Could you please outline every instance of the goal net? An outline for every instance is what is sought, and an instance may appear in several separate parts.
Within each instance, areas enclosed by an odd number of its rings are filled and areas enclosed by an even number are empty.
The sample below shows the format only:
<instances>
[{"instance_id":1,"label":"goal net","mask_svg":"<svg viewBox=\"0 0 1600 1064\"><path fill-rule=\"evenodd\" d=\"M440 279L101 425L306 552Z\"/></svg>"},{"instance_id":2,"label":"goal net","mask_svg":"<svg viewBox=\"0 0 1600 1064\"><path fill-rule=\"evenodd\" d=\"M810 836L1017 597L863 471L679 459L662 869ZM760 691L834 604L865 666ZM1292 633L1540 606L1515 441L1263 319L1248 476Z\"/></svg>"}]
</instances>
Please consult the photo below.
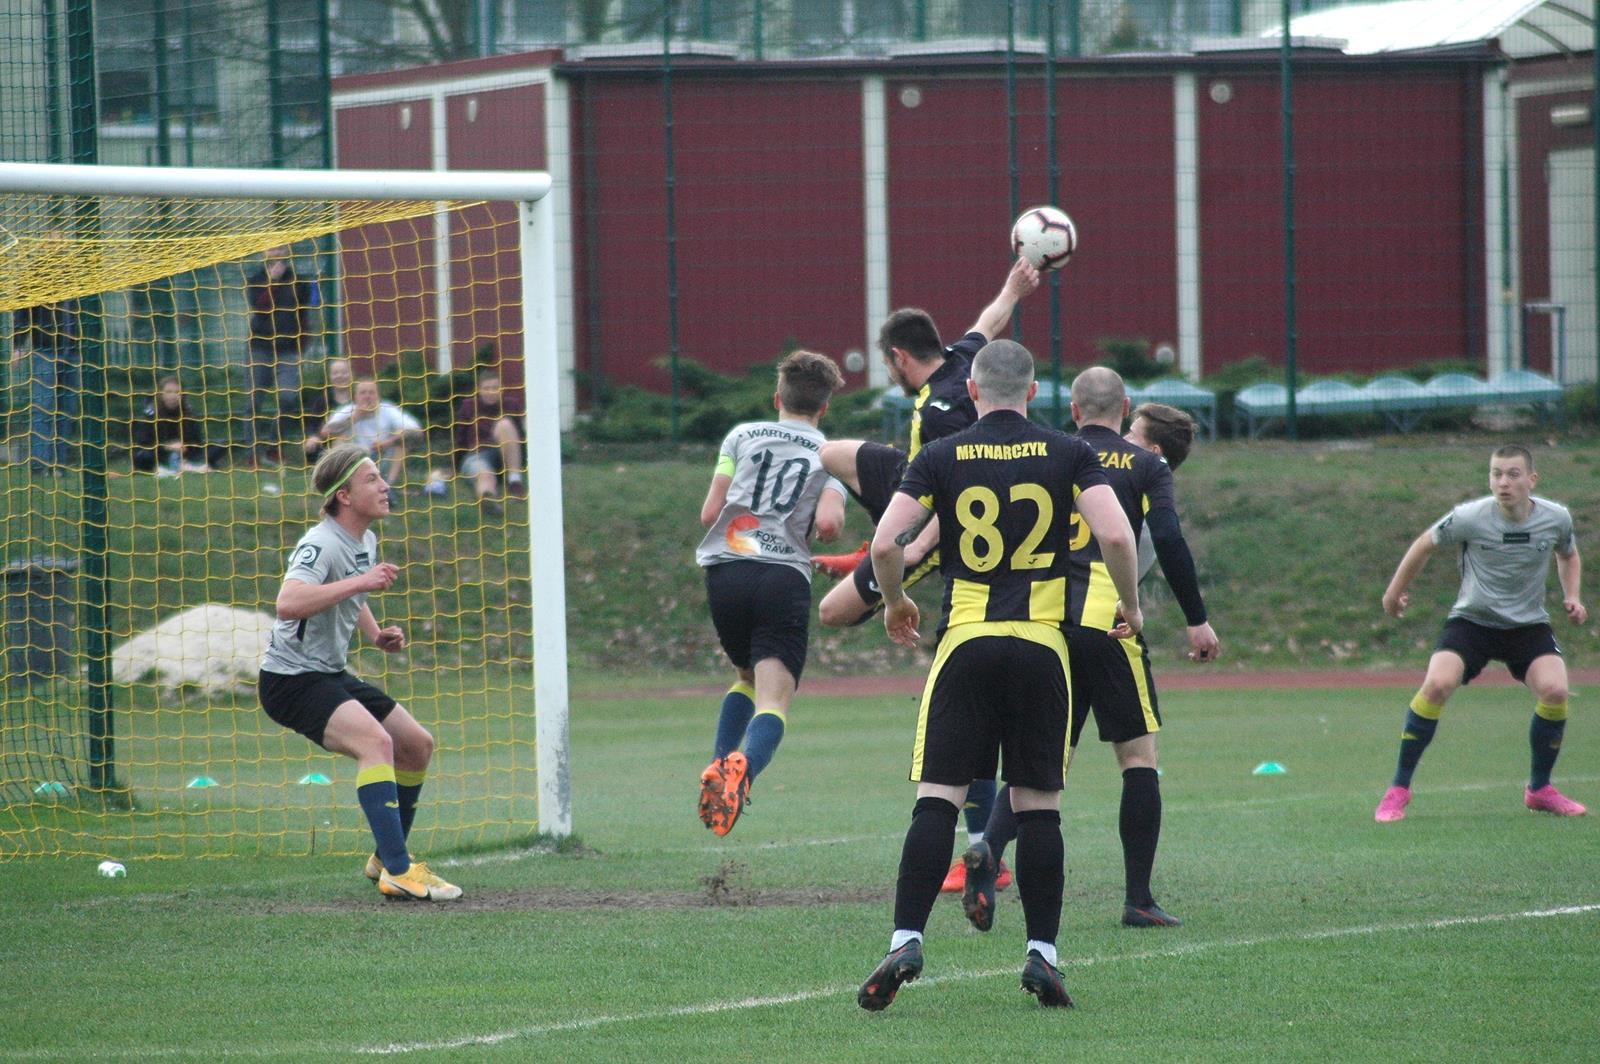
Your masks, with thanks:
<instances>
[{"instance_id":1,"label":"goal net","mask_svg":"<svg viewBox=\"0 0 1600 1064\"><path fill-rule=\"evenodd\" d=\"M401 626L409 645L391 655L354 641L349 669L393 695L436 739L412 838L419 854L493 846L571 830L566 767L566 676L553 262L547 175L164 170L0 164L0 779L0 856L174 857L369 852L372 843L354 796L355 767L267 719L256 699L255 676L292 546L321 517L309 474L317 449L347 438L369 445L393 487L392 514L375 525L381 558L400 566L398 583L368 600L380 624Z\"/></svg>"}]
</instances>

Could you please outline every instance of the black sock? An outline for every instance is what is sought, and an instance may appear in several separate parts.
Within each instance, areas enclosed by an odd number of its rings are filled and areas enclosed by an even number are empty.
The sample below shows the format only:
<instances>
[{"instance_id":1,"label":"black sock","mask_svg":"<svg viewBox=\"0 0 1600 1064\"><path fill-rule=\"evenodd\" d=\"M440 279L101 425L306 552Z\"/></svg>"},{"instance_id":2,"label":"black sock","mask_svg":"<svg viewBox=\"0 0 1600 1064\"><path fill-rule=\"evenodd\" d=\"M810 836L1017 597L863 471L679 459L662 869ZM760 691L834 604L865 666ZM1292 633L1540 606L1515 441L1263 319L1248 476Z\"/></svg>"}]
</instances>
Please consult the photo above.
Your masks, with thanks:
<instances>
[{"instance_id":1,"label":"black sock","mask_svg":"<svg viewBox=\"0 0 1600 1064\"><path fill-rule=\"evenodd\" d=\"M1566 709L1564 703L1560 708L1564 718L1553 721L1537 711L1532 718L1529 737L1532 755L1530 776L1528 786L1530 790L1538 790L1549 784L1554 765L1560 748L1566 723L1565 715ZM1547 710L1542 704L1539 710Z\"/></svg>"},{"instance_id":2,"label":"black sock","mask_svg":"<svg viewBox=\"0 0 1600 1064\"><path fill-rule=\"evenodd\" d=\"M1008 786L1001 789L995 799L985 832L984 838L989 845L997 865L1002 858L1007 847L1018 834L1016 815L1013 811L1010 802L1010 790Z\"/></svg>"},{"instance_id":3,"label":"black sock","mask_svg":"<svg viewBox=\"0 0 1600 1064\"><path fill-rule=\"evenodd\" d=\"M1437 726L1442 704L1431 703L1419 692L1414 698L1407 713L1403 727L1396 771L1391 785L1409 788L1413 774L1424 752L1433 739ZM1426 715L1418 713L1419 706Z\"/></svg>"},{"instance_id":4,"label":"black sock","mask_svg":"<svg viewBox=\"0 0 1600 1064\"><path fill-rule=\"evenodd\" d=\"M1058 810L1026 810L1015 815L1017 830L1017 850L1015 860L1016 883L1024 911L1027 939L1055 943L1059 928L1064 886L1064 850Z\"/></svg>"},{"instance_id":5,"label":"black sock","mask_svg":"<svg viewBox=\"0 0 1600 1064\"><path fill-rule=\"evenodd\" d=\"M996 781L992 779L974 780L969 787L963 813L969 835L985 833L996 799Z\"/></svg>"},{"instance_id":6,"label":"black sock","mask_svg":"<svg viewBox=\"0 0 1600 1064\"><path fill-rule=\"evenodd\" d=\"M923 931L938 895L949 861L950 843L960 812L955 805L941 798L923 796L914 805L912 821L905 838L896 889L894 923L895 930Z\"/></svg>"},{"instance_id":7,"label":"black sock","mask_svg":"<svg viewBox=\"0 0 1600 1064\"><path fill-rule=\"evenodd\" d=\"M1150 880L1160 832L1162 808L1158 777L1155 768L1133 767L1124 771L1119 826L1125 865L1125 899L1128 904L1142 907L1151 903Z\"/></svg>"},{"instance_id":8,"label":"black sock","mask_svg":"<svg viewBox=\"0 0 1600 1064\"><path fill-rule=\"evenodd\" d=\"M396 776L400 819L403 833L408 839L414 822L419 797L425 778L425 771L408 771L396 769Z\"/></svg>"}]
</instances>

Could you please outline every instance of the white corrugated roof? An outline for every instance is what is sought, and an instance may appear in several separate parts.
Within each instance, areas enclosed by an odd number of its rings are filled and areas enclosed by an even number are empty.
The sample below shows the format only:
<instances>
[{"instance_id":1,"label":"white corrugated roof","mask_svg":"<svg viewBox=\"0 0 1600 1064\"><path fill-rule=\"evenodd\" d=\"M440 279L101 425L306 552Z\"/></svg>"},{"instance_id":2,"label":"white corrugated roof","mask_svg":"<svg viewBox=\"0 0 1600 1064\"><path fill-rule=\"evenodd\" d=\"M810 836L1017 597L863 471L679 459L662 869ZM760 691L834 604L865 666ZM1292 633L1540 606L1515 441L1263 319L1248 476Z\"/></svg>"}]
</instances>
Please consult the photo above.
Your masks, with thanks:
<instances>
[{"instance_id":1,"label":"white corrugated roof","mask_svg":"<svg viewBox=\"0 0 1600 1064\"><path fill-rule=\"evenodd\" d=\"M1497 40L1502 51L1515 58L1591 51L1594 40L1592 0L1395 0L1391 2L1338 6L1304 14L1291 19L1291 37L1342 39L1345 54L1370 54L1417 50ZM1261 36L1279 39L1276 27Z\"/></svg>"}]
</instances>

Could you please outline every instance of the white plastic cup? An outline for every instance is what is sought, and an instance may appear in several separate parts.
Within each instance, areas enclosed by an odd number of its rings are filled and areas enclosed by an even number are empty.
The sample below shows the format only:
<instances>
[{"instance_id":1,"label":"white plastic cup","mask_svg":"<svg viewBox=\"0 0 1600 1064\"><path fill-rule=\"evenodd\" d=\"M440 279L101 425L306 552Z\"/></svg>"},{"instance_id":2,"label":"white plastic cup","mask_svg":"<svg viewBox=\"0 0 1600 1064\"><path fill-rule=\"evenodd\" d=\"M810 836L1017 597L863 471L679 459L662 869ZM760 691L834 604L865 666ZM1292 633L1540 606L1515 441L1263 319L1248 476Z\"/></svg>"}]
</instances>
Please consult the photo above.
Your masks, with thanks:
<instances>
[{"instance_id":1,"label":"white plastic cup","mask_svg":"<svg viewBox=\"0 0 1600 1064\"><path fill-rule=\"evenodd\" d=\"M126 878L126 869L124 865L118 862L110 860L104 860L98 866L98 872L102 877L111 878Z\"/></svg>"}]
</instances>

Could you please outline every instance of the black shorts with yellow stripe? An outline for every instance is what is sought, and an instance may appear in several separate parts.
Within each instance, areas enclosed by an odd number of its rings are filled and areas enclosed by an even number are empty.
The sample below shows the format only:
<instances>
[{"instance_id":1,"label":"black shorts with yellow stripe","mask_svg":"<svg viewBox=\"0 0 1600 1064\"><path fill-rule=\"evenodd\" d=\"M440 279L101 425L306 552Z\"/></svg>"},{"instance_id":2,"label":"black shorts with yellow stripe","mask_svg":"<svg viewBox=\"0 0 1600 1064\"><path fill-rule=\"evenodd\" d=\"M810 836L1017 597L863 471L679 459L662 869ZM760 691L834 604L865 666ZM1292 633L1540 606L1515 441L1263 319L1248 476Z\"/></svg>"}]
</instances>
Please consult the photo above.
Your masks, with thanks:
<instances>
[{"instance_id":1,"label":"black shorts with yellow stripe","mask_svg":"<svg viewBox=\"0 0 1600 1064\"><path fill-rule=\"evenodd\" d=\"M1028 621L1000 621L954 625L943 636L925 686L917 726L910 777L912 781L962 787L977 779L1002 778L1012 785L1047 791L1060 790L1064 784L1068 735L1072 717L1066 641L1058 626Z\"/></svg>"},{"instance_id":2,"label":"black shorts with yellow stripe","mask_svg":"<svg viewBox=\"0 0 1600 1064\"><path fill-rule=\"evenodd\" d=\"M1146 645L1140 635L1118 641L1100 629L1080 625L1067 631L1073 704L1075 709L1070 745L1075 748L1088 715L1093 713L1102 742L1124 742L1161 730L1160 714Z\"/></svg>"}]
</instances>

